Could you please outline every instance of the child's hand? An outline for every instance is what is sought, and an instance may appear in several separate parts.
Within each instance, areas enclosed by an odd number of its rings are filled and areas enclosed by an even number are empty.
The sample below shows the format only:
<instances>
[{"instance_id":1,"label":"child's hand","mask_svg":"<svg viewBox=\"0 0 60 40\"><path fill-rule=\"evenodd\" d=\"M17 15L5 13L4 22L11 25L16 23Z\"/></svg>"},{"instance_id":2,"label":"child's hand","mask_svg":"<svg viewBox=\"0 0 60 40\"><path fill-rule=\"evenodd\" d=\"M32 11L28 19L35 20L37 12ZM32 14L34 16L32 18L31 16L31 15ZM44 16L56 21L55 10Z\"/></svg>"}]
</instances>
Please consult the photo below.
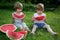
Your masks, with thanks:
<instances>
[{"instance_id":1,"label":"child's hand","mask_svg":"<svg viewBox=\"0 0 60 40\"><path fill-rule=\"evenodd\" d=\"M25 15L21 18L19 19L23 20L24 19L26 15Z\"/></svg>"},{"instance_id":2,"label":"child's hand","mask_svg":"<svg viewBox=\"0 0 60 40\"><path fill-rule=\"evenodd\" d=\"M32 17L32 21L36 20L34 19L36 18Z\"/></svg>"},{"instance_id":3,"label":"child's hand","mask_svg":"<svg viewBox=\"0 0 60 40\"><path fill-rule=\"evenodd\" d=\"M26 15L23 16L25 17L20 18L22 21L23 22Z\"/></svg>"},{"instance_id":4,"label":"child's hand","mask_svg":"<svg viewBox=\"0 0 60 40\"><path fill-rule=\"evenodd\" d=\"M46 23L46 15L43 19Z\"/></svg>"}]
</instances>

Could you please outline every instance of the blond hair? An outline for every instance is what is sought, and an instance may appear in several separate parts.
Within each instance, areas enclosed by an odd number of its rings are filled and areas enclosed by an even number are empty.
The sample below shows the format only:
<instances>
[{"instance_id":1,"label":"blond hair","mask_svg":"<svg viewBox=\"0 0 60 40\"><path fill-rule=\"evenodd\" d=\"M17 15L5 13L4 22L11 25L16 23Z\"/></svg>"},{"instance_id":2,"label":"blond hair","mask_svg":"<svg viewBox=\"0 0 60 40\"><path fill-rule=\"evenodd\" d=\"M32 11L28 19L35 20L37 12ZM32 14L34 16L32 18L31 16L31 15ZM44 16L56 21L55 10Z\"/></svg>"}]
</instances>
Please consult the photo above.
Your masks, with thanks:
<instances>
[{"instance_id":1,"label":"blond hair","mask_svg":"<svg viewBox=\"0 0 60 40\"><path fill-rule=\"evenodd\" d=\"M18 9L23 9L23 7L22 3L18 2L16 2L14 6L15 9L20 8Z\"/></svg>"},{"instance_id":2,"label":"blond hair","mask_svg":"<svg viewBox=\"0 0 60 40\"><path fill-rule=\"evenodd\" d=\"M36 7L38 11L39 10L44 11L44 4L40 3L38 3Z\"/></svg>"}]
</instances>

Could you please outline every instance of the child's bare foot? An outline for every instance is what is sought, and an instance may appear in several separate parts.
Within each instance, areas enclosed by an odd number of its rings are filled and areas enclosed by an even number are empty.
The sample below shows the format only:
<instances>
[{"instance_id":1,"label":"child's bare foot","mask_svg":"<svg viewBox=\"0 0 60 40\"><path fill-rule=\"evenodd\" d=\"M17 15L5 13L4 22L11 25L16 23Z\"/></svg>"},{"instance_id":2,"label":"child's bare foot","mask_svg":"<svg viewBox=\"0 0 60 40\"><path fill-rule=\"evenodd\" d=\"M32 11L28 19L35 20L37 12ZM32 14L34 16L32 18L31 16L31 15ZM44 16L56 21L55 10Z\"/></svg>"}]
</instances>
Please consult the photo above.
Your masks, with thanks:
<instances>
[{"instance_id":1,"label":"child's bare foot","mask_svg":"<svg viewBox=\"0 0 60 40\"><path fill-rule=\"evenodd\" d=\"M34 35L36 33L32 32L30 33Z\"/></svg>"},{"instance_id":2,"label":"child's bare foot","mask_svg":"<svg viewBox=\"0 0 60 40\"><path fill-rule=\"evenodd\" d=\"M55 32L51 35L59 35L57 34L59 33Z\"/></svg>"},{"instance_id":3,"label":"child's bare foot","mask_svg":"<svg viewBox=\"0 0 60 40\"><path fill-rule=\"evenodd\" d=\"M26 29L26 31L31 32L31 30L30 29Z\"/></svg>"}]
</instances>

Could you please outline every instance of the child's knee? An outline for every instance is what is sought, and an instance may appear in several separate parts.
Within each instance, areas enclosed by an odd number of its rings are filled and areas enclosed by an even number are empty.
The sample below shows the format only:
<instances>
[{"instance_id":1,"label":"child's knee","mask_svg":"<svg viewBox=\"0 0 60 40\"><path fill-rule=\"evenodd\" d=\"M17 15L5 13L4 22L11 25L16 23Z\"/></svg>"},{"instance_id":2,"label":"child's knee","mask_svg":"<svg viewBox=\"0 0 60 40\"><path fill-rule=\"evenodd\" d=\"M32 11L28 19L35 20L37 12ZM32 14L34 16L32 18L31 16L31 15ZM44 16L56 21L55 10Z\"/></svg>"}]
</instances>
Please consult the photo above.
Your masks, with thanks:
<instances>
[{"instance_id":1,"label":"child's knee","mask_svg":"<svg viewBox=\"0 0 60 40\"><path fill-rule=\"evenodd\" d=\"M37 25L34 25L33 28L37 28Z\"/></svg>"},{"instance_id":2,"label":"child's knee","mask_svg":"<svg viewBox=\"0 0 60 40\"><path fill-rule=\"evenodd\" d=\"M51 26L47 24L46 23L45 28L49 28Z\"/></svg>"},{"instance_id":3,"label":"child's knee","mask_svg":"<svg viewBox=\"0 0 60 40\"><path fill-rule=\"evenodd\" d=\"M51 26L47 24L48 28L49 27Z\"/></svg>"}]
</instances>

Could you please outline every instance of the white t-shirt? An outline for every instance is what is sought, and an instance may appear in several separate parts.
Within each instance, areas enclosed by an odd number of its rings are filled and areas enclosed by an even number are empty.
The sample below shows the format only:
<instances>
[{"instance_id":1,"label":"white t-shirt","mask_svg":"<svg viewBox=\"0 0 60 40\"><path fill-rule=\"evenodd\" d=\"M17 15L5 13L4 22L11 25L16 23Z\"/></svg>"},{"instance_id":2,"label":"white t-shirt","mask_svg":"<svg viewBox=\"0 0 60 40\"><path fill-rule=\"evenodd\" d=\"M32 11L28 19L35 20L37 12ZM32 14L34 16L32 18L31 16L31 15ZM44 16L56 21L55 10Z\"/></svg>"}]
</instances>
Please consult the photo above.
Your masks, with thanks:
<instances>
[{"instance_id":1,"label":"white t-shirt","mask_svg":"<svg viewBox=\"0 0 60 40\"><path fill-rule=\"evenodd\" d=\"M12 16L14 19L15 24L17 22L21 23L23 21L19 18L14 17L14 13L15 15L16 13L15 11L13 14L12 12ZM21 11L20 15L24 15Z\"/></svg>"},{"instance_id":2,"label":"white t-shirt","mask_svg":"<svg viewBox=\"0 0 60 40\"><path fill-rule=\"evenodd\" d=\"M39 20L41 21L35 20L34 19L34 23L44 23L44 20ZM38 13L35 13L33 17L34 17L34 18L39 16ZM46 16L46 14L42 13L41 16Z\"/></svg>"}]
</instances>

